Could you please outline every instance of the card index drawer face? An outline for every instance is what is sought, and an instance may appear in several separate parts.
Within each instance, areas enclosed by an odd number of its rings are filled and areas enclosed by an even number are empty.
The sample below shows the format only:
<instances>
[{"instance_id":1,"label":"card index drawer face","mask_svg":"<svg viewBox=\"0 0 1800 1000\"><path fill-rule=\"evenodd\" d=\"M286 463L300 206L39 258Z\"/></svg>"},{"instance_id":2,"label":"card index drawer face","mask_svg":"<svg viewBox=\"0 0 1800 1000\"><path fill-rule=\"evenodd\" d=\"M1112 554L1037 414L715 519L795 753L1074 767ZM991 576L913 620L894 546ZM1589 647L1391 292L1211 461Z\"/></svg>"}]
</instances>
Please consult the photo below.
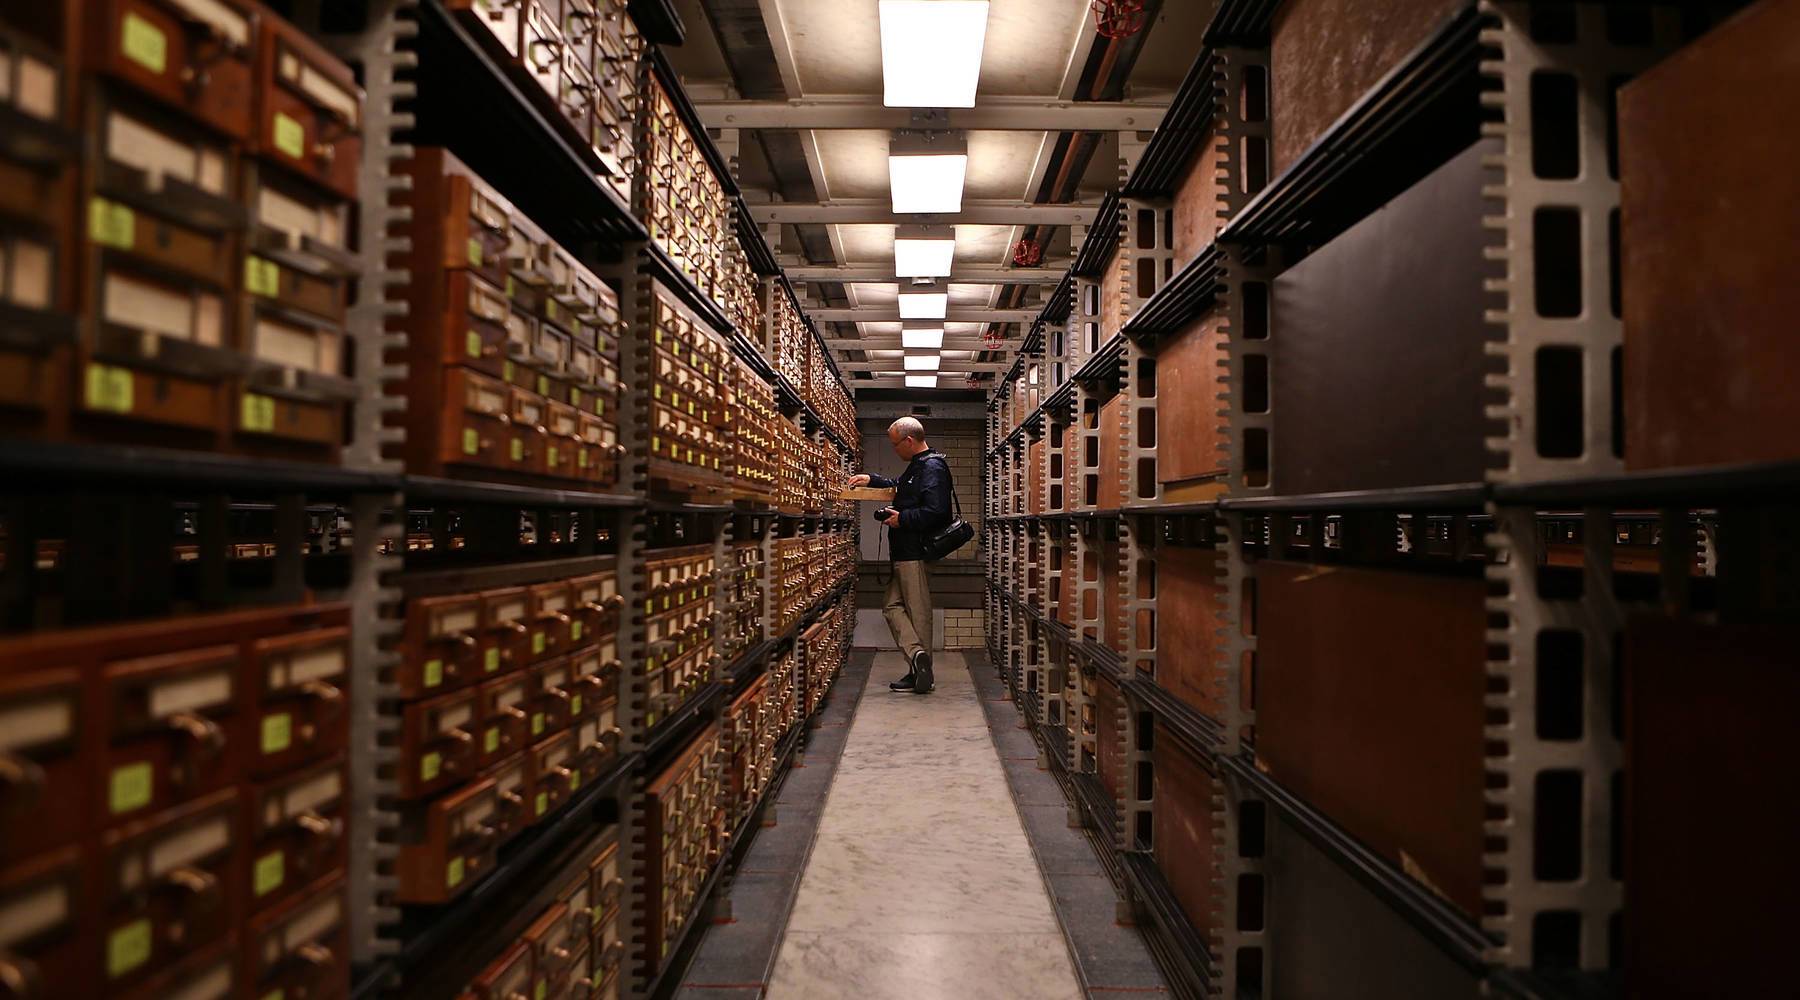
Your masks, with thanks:
<instances>
[{"instance_id":1,"label":"card index drawer face","mask_svg":"<svg viewBox=\"0 0 1800 1000\"><path fill-rule=\"evenodd\" d=\"M534 821L555 812L581 785L582 778L575 755L574 734L565 732L543 740L532 748L531 757L533 764L533 799L531 803L531 814Z\"/></svg>"},{"instance_id":2,"label":"card index drawer face","mask_svg":"<svg viewBox=\"0 0 1800 1000\"><path fill-rule=\"evenodd\" d=\"M492 865L505 821L493 779L482 779L414 808L403 816L397 899L405 903L436 904L454 898L485 874Z\"/></svg>"},{"instance_id":3,"label":"card index drawer face","mask_svg":"<svg viewBox=\"0 0 1800 1000\"><path fill-rule=\"evenodd\" d=\"M470 985L470 992L479 1000L518 1000L532 997L532 955L525 943L517 943L485 969Z\"/></svg>"},{"instance_id":4,"label":"card index drawer face","mask_svg":"<svg viewBox=\"0 0 1800 1000\"><path fill-rule=\"evenodd\" d=\"M413 798L428 794L472 775L479 759L478 745L480 724L476 691L465 691L405 705L402 726L402 746L399 780L402 797Z\"/></svg>"},{"instance_id":5,"label":"card index drawer face","mask_svg":"<svg viewBox=\"0 0 1800 1000\"><path fill-rule=\"evenodd\" d=\"M82 748L83 720L82 690L76 670L52 670L0 678L0 820L0 865L76 840L87 824L92 799L79 791L92 778L93 770Z\"/></svg>"},{"instance_id":6,"label":"card index drawer face","mask_svg":"<svg viewBox=\"0 0 1800 1000\"><path fill-rule=\"evenodd\" d=\"M570 583L573 594L573 614L582 631L578 634L571 628L573 639L589 643L602 635L617 633L618 610L623 606L623 597L618 593L616 572L608 570L598 574L577 578Z\"/></svg>"},{"instance_id":7,"label":"card index drawer face","mask_svg":"<svg viewBox=\"0 0 1800 1000\"><path fill-rule=\"evenodd\" d=\"M512 389L502 381L459 367L446 368L446 399L452 404L444 410L440 457L446 464L468 464L503 469L514 467L513 443L518 440L523 458L523 441L511 423Z\"/></svg>"},{"instance_id":8,"label":"card index drawer face","mask_svg":"<svg viewBox=\"0 0 1800 1000\"><path fill-rule=\"evenodd\" d=\"M343 866L347 859L347 817L348 785L345 758L341 755L291 775L259 784L251 799L250 842L243 882L253 911L277 905L325 875Z\"/></svg>"},{"instance_id":9,"label":"card index drawer face","mask_svg":"<svg viewBox=\"0 0 1800 1000\"><path fill-rule=\"evenodd\" d=\"M566 580L551 583L535 585L530 588L531 614L530 653L533 663L560 655L573 647L574 633L579 631L579 626L574 618L570 588Z\"/></svg>"},{"instance_id":10,"label":"card index drawer face","mask_svg":"<svg viewBox=\"0 0 1800 1000\"><path fill-rule=\"evenodd\" d=\"M476 595L413 599L408 602L405 651L400 672L400 686L404 697L414 697L458 688L474 682L480 675L498 670L499 651L477 639L481 624L481 603Z\"/></svg>"},{"instance_id":11,"label":"card index drawer face","mask_svg":"<svg viewBox=\"0 0 1800 1000\"><path fill-rule=\"evenodd\" d=\"M530 760L526 753L518 753L501 761L486 773L486 779L493 781L497 804L492 826L502 844L534 821L529 800L531 789Z\"/></svg>"},{"instance_id":12,"label":"card index drawer face","mask_svg":"<svg viewBox=\"0 0 1800 1000\"><path fill-rule=\"evenodd\" d=\"M349 985L349 927L344 877L340 874L305 897L294 901L280 911L252 919L246 937L245 968L255 996L324 998L344 995Z\"/></svg>"},{"instance_id":13,"label":"card index drawer face","mask_svg":"<svg viewBox=\"0 0 1800 1000\"><path fill-rule=\"evenodd\" d=\"M257 751L252 770L258 774L274 773L342 748L347 738L346 696L349 664L349 629L337 627L260 640L252 646L251 669L257 673L251 726Z\"/></svg>"},{"instance_id":14,"label":"card index drawer face","mask_svg":"<svg viewBox=\"0 0 1800 1000\"><path fill-rule=\"evenodd\" d=\"M96 782L97 814L108 825L144 815L227 785L239 776L247 752L237 700L240 690L240 658L236 647L225 645L111 663L103 671L106 743L100 781Z\"/></svg>"},{"instance_id":15,"label":"card index drawer face","mask_svg":"<svg viewBox=\"0 0 1800 1000\"><path fill-rule=\"evenodd\" d=\"M531 741L528 731L528 720L533 701L531 678L520 672L481 685L478 692L479 715L477 760L484 765L524 749Z\"/></svg>"},{"instance_id":16,"label":"card index drawer face","mask_svg":"<svg viewBox=\"0 0 1800 1000\"><path fill-rule=\"evenodd\" d=\"M47 995L40 990L69 991L64 995L94 995L90 982L94 969L85 948L81 928L84 883L78 848L68 847L0 872L0 982L25 985L23 992L8 991L15 996Z\"/></svg>"},{"instance_id":17,"label":"card index drawer face","mask_svg":"<svg viewBox=\"0 0 1800 1000\"><path fill-rule=\"evenodd\" d=\"M452 9L462 11L464 20L480 26L509 57L516 60L520 52L522 21L521 15L526 5L522 0L447 0L446 6Z\"/></svg>"},{"instance_id":18,"label":"card index drawer face","mask_svg":"<svg viewBox=\"0 0 1800 1000\"><path fill-rule=\"evenodd\" d=\"M504 672L521 668L530 662L530 595L524 587L486 591L482 595L482 625L485 636L484 657L488 649L497 650L498 660L488 656L483 667L485 673Z\"/></svg>"},{"instance_id":19,"label":"card index drawer face","mask_svg":"<svg viewBox=\"0 0 1800 1000\"><path fill-rule=\"evenodd\" d=\"M586 943L579 940L573 915L568 906L559 902L551 905L522 935L522 939L532 954L535 982L547 985L547 990L553 994L564 987L577 951L584 949Z\"/></svg>"},{"instance_id":20,"label":"card index drawer face","mask_svg":"<svg viewBox=\"0 0 1800 1000\"><path fill-rule=\"evenodd\" d=\"M227 933L232 921L238 893L234 875L240 862L238 795L229 788L204 799L110 833L101 840L102 928L97 957L108 987L115 990L142 979Z\"/></svg>"},{"instance_id":21,"label":"card index drawer face","mask_svg":"<svg viewBox=\"0 0 1800 1000\"><path fill-rule=\"evenodd\" d=\"M534 668L530 671L533 691L529 708L529 726L533 739L568 728L577 712L582 708L588 707L585 701L578 707L575 700L582 697L571 663L566 659L558 659Z\"/></svg>"},{"instance_id":22,"label":"card index drawer face","mask_svg":"<svg viewBox=\"0 0 1800 1000\"><path fill-rule=\"evenodd\" d=\"M1257 756L1269 775L1398 866L1472 916L1480 913L1482 830L1485 587L1481 580L1337 567L1323 573L1318 566L1265 560L1258 567Z\"/></svg>"},{"instance_id":23,"label":"card index drawer face","mask_svg":"<svg viewBox=\"0 0 1800 1000\"><path fill-rule=\"evenodd\" d=\"M275 18L265 19L259 55L260 111L252 146L258 153L306 176L344 198L354 200L358 192L357 175L360 158L363 97L350 70L297 27Z\"/></svg>"},{"instance_id":24,"label":"card index drawer face","mask_svg":"<svg viewBox=\"0 0 1800 1000\"><path fill-rule=\"evenodd\" d=\"M235 0L102 0L89 16L92 64L96 70L122 80L240 141L251 133L253 85L251 61L258 27L255 13Z\"/></svg>"}]
</instances>

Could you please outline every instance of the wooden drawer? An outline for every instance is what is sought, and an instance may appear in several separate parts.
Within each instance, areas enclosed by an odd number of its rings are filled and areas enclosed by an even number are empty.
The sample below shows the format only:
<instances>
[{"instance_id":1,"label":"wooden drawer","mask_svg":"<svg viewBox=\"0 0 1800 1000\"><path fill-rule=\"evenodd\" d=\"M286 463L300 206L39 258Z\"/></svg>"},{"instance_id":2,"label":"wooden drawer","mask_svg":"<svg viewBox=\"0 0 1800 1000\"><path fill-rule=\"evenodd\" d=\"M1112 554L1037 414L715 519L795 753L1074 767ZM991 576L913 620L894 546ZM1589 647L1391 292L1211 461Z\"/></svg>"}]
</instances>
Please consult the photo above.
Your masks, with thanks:
<instances>
[{"instance_id":1,"label":"wooden drawer","mask_svg":"<svg viewBox=\"0 0 1800 1000\"><path fill-rule=\"evenodd\" d=\"M98 845L98 867L100 938L90 960L101 970L108 990L126 989L226 935L241 912L242 896L238 875L245 850L240 834L240 800L236 789L229 788L106 834Z\"/></svg>"},{"instance_id":2,"label":"wooden drawer","mask_svg":"<svg viewBox=\"0 0 1800 1000\"><path fill-rule=\"evenodd\" d=\"M48 660L49 669L0 677L0 764L10 777L0 788L0 813L9 819L0 829L0 864L8 864L33 854L75 842L89 825L94 806L92 797L80 791L96 774L87 733L91 726L78 670L54 667L55 660Z\"/></svg>"},{"instance_id":3,"label":"wooden drawer","mask_svg":"<svg viewBox=\"0 0 1800 1000\"><path fill-rule=\"evenodd\" d=\"M358 265L351 249L350 204L258 161L245 159L242 168L242 185L248 216L243 287L249 300L264 300L341 325L346 321L349 290Z\"/></svg>"},{"instance_id":4,"label":"wooden drawer","mask_svg":"<svg viewBox=\"0 0 1800 1000\"><path fill-rule=\"evenodd\" d=\"M623 606L623 598L618 592L616 570L610 567L600 572L569 581L573 592L573 615L575 623L580 625L580 633L571 626L571 633L575 640L583 642L595 641L599 636L617 633L619 609Z\"/></svg>"},{"instance_id":5,"label":"wooden drawer","mask_svg":"<svg viewBox=\"0 0 1800 1000\"><path fill-rule=\"evenodd\" d=\"M498 843L503 844L532 823L535 819L528 801L531 791L531 762L528 752L521 751L499 761L482 778L493 782L497 799L497 806L491 825L495 831Z\"/></svg>"},{"instance_id":6,"label":"wooden drawer","mask_svg":"<svg viewBox=\"0 0 1800 1000\"><path fill-rule=\"evenodd\" d=\"M258 640L251 646L250 723L258 753L250 767L254 775L273 774L342 750L348 737L347 687L350 652L349 628L334 628Z\"/></svg>"},{"instance_id":7,"label":"wooden drawer","mask_svg":"<svg viewBox=\"0 0 1800 1000\"><path fill-rule=\"evenodd\" d=\"M254 81L252 66L260 16L250 5L233 0L98 0L84 18L89 37L88 59L92 70L120 81L239 141L251 138Z\"/></svg>"},{"instance_id":8,"label":"wooden drawer","mask_svg":"<svg viewBox=\"0 0 1800 1000\"><path fill-rule=\"evenodd\" d=\"M88 783L96 800L96 814L109 824L139 818L233 785L243 773L251 754L240 648L226 643L110 661L100 675L103 782Z\"/></svg>"},{"instance_id":9,"label":"wooden drawer","mask_svg":"<svg viewBox=\"0 0 1800 1000\"><path fill-rule=\"evenodd\" d=\"M530 643L530 595L524 587L489 590L482 593L482 628L492 649L498 649L497 659L491 657L483 664L486 673L502 673L523 668L531 662Z\"/></svg>"},{"instance_id":10,"label":"wooden drawer","mask_svg":"<svg viewBox=\"0 0 1800 1000\"><path fill-rule=\"evenodd\" d=\"M523 13L527 5L521 0L445 0L445 7L459 11L459 17L466 23L477 27L479 36L489 39L495 48L515 60L519 57L522 34Z\"/></svg>"},{"instance_id":11,"label":"wooden drawer","mask_svg":"<svg viewBox=\"0 0 1800 1000\"><path fill-rule=\"evenodd\" d=\"M550 661L529 670L533 692L530 708L530 728L534 739L546 734L563 731L571 725L575 714L574 700L580 692L570 661L565 658Z\"/></svg>"},{"instance_id":12,"label":"wooden drawer","mask_svg":"<svg viewBox=\"0 0 1800 1000\"><path fill-rule=\"evenodd\" d=\"M616 757L622 735L616 697L610 696L588 704L591 710L576 720L573 726L578 767L584 783L598 778L605 769Z\"/></svg>"},{"instance_id":13,"label":"wooden drawer","mask_svg":"<svg viewBox=\"0 0 1800 1000\"><path fill-rule=\"evenodd\" d=\"M534 661L541 661L564 655L575 647L577 639L575 634L579 629L573 614L572 596L568 582L564 580L531 586L531 630L530 647Z\"/></svg>"},{"instance_id":14,"label":"wooden drawer","mask_svg":"<svg viewBox=\"0 0 1800 1000\"><path fill-rule=\"evenodd\" d=\"M573 911L565 903L557 902L550 905L523 933L522 940L531 954L535 992L541 989L547 996L560 996L567 991L576 972L575 960L579 954L585 955L587 944L580 934Z\"/></svg>"},{"instance_id":15,"label":"wooden drawer","mask_svg":"<svg viewBox=\"0 0 1800 1000\"><path fill-rule=\"evenodd\" d=\"M89 877L84 871L79 850L72 846L38 856L0 871L0 912L8 916L0 928L0 945L6 957L0 962L15 980L27 983L24 997L51 984L73 996L96 996L96 969L84 925L88 918L84 901L91 898Z\"/></svg>"},{"instance_id":16,"label":"wooden drawer","mask_svg":"<svg viewBox=\"0 0 1800 1000\"><path fill-rule=\"evenodd\" d=\"M573 734L562 732L548 737L532 746L530 753L532 779L532 793L530 814L534 822L556 812L581 786L582 777Z\"/></svg>"},{"instance_id":17,"label":"wooden drawer","mask_svg":"<svg viewBox=\"0 0 1800 1000\"><path fill-rule=\"evenodd\" d=\"M349 986L349 922L345 877L340 873L314 884L304 898L296 899L279 910L254 917L245 930L244 959L245 977L260 998L275 994L285 997L324 998L346 996Z\"/></svg>"},{"instance_id":18,"label":"wooden drawer","mask_svg":"<svg viewBox=\"0 0 1800 1000\"><path fill-rule=\"evenodd\" d=\"M1257 761L1270 776L1475 919L1479 913L1481 888L1485 586L1475 579L1264 561L1258 566Z\"/></svg>"},{"instance_id":19,"label":"wooden drawer","mask_svg":"<svg viewBox=\"0 0 1800 1000\"><path fill-rule=\"evenodd\" d=\"M409 799L421 797L469 778L478 768L481 758L483 721L479 713L480 702L476 691L460 691L408 704L403 708L402 736L398 780L400 797Z\"/></svg>"},{"instance_id":20,"label":"wooden drawer","mask_svg":"<svg viewBox=\"0 0 1800 1000\"><path fill-rule=\"evenodd\" d=\"M349 828L349 789L346 757L340 755L295 773L254 785L249 792L249 831L244 870L240 873L252 912L274 907L347 863Z\"/></svg>"},{"instance_id":21,"label":"wooden drawer","mask_svg":"<svg viewBox=\"0 0 1800 1000\"><path fill-rule=\"evenodd\" d=\"M480 675L498 670L499 648L482 641L480 597L476 595L454 595L444 597L416 598L407 602L406 620L398 682L402 697L411 698L461 687L476 681Z\"/></svg>"},{"instance_id":22,"label":"wooden drawer","mask_svg":"<svg viewBox=\"0 0 1800 1000\"><path fill-rule=\"evenodd\" d=\"M466 890L492 867L502 821L500 803L493 780L480 779L427 803L412 806L403 813L396 899L403 903L433 904L448 901Z\"/></svg>"},{"instance_id":23,"label":"wooden drawer","mask_svg":"<svg viewBox=\"0 0 1800 1000\"><path fill-rule=\"evenodd\" d=\"M477 737L475 751L477 766L486 766L526 748L535 738L529 731L535 684L526 672L516 672L480 685L477 691Z\"/></svg>"},{"instance_id":24,"label":"wooden drawer","mask_svg":"<svg viewBox=\"0 0 1800 1000\"><path fill-rule=\"evenodd\" d=\"M343 198L354 201L358 196L363 96L349 67L296 27L277 17L264 18L257 58L258 99L257 125L251 136L250 151L302 175Z\"/></svg>"},{"instance_id":25,"label":"wooden drawer","mask_svg":"<svg viewBox=\"0 0 1800 1000\"><path fill-rule=\"evenodd\" d=\"M532 956L528 947L521 941L508 949L471 982L467 995L475 1000L513 1000L532 996Z\"/></svg>"}]
</instances>

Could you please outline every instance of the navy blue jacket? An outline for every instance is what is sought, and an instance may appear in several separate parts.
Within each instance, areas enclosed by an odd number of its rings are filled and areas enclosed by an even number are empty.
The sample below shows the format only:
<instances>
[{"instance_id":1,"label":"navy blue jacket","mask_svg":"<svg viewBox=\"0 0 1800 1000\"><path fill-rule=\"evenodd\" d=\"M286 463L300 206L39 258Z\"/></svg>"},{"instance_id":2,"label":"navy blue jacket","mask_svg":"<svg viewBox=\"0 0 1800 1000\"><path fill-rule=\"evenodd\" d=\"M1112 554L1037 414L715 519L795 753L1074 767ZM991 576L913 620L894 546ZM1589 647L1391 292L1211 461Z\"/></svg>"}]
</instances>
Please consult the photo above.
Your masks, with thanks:
<instances>
[{"instance_id":1,"label":"navy blue jacket","mask_svg":"<svg viewBox=\"0 0 1800 1000\"><path fill-rule=\"evenodd\" d=\"M924 538L950 524L952 517L952 478L946 459L936 451L926 451L914 456L898 481L870 473L870 486L893 489L897 492L892 506L899 511L899 525L889 530L892 561L916 561L924 558L921 546Z\"/></svg>"}]
</instances>

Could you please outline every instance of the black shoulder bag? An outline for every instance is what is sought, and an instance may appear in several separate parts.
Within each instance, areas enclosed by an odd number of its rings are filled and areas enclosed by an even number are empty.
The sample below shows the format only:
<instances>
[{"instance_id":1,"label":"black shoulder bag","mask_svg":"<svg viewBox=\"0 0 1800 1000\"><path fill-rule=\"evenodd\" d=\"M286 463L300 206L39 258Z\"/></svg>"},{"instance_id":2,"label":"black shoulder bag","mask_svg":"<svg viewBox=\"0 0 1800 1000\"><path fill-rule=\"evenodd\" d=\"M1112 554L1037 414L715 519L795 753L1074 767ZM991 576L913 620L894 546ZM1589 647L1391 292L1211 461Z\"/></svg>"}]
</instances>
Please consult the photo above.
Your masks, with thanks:
<instances>
[{"instance_id":1,"label":"black shoulder bag","mask_svg":"<svg viewBox=\"0 0 1800 1000\"><path fill-rule=\"evenodd\" d=\"M921 548L926 561L931 562L939 561L969 542L974 536L974 528L960 517L960 507L947 461L938 455L939 460L943 461L953 503L954 515L950 523L943 528L926 536L921 543Z\"/></svg>"}]
</instances>

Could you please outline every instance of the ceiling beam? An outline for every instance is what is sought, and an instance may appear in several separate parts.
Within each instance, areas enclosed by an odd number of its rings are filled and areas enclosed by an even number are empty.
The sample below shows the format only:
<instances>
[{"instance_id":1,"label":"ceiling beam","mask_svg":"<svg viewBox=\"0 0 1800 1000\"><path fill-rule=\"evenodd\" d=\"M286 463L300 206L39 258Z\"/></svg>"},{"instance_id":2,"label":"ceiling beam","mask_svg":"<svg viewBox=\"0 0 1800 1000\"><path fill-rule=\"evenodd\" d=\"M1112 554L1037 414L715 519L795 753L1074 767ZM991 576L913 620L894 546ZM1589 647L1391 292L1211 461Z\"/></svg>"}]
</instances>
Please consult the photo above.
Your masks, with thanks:
<instances>
[{"instance_id":1,"label":"ceiling beam","mask_svg":"<svg viewBox=\"0 0 1800 1000\"><path fill-rule=\"evenodd\" d=\"M893 334L852 339L827 339L825 343L829 349L842 352L865 351L899 351L906 350L962 352L978 352L986 350L1009 351L1015 350L1022 342L1016 338L1003 340L998 348L988 348L980 338L947 338L938 349L905 348L901 339Z\"/></svg>"},{"instance_id":2,"label":"ceiling beam","mask_svg":"<svg viewBox=\"0 0 1800 1000\"><path fill-rule=\"evenodd\" d=\"M1002 372L1011 369L1011 362L981 362L941 361L937 371L942 372L968 373L973 372ZM899 370L899 366L892 361L838 361L838 367L845 371L892 372ZM924 371L913 374L929 374Z\"/></svg>"},{"instance_id":3,"label":"ceiling beam","mask_svg":"<svg viewBox=\"0 0 1800 1000\"><path fill-rule=\"evenodd\" d=\"M870 306L861 308L809 308L806 312L817 322L902 322L897 306ZM944 323L1029 323L1034 321L1041 312L1040 308L1008 310L994 309L948 309Z\"/></svg>"},{"instance_id":4,"label":"ceiling beam","mask_svg":"<svg viewBox=\"0 0 1800 1000\"><path fill-rule=\"evenodd\" d=\"M934 390L928 389L912 389L906 385L902 378L887 377L889 378L860 379L852 380L847 384L853 392L868 389L907 389L914 392L929 392ZM963 384L964 380L960 375L950 375L940 379L940 385L935 388L939 390L954 389L959 390L964 388Z\"/></svg>"},{"instance_id":5,"label":"ceiling beam","mask_svg":"<svg viewBox=\"0 0 1800 1000\"><path fill-rule=\"evenodd\" d=\"M753 219L759 223L810 224L957 225L1090 225L1099 206L1085 203L1051 204L1033 204L1004 201L964 200L962 212L937 214L915 213L894 213L888 199L840 199L821 203L763 203L750 205Z\"/></svg>"},{"instance_id":6,"label":"ceiling beam","mask_svg":"<svg viewBox=\"0 0 1800 1000\"><path fill-rule=\"evenodd\" d=\"M853 130L917 128L987 131L1150 131L1158 127L1166 111L1166 104L1131 102L1079 102L1040 98L983 96L977 108L919 112L911 108L886 108L878 98L856 95L834 96L815 96L785 101L720 101L695 103L700 117L708 128Z\"/></svg>"},{"instance_id":7,"label":"ceiling beam","mask_svg":"<svg viewBox=\"0 0 1800 1000\"><path fill-rule=\"evenodd\" d=\"M1066 274L1066 261L1063 267L1022 268L1006 266L971 264L958 265L949 277L934 279L940 283L1015 285L1055 285ZM885 283L894 284L902 282L894 274L892 265L848 265L840 267L787 267L785 272L790 281L802 282L813 281Z\"/></svg>"}]
</instances>

